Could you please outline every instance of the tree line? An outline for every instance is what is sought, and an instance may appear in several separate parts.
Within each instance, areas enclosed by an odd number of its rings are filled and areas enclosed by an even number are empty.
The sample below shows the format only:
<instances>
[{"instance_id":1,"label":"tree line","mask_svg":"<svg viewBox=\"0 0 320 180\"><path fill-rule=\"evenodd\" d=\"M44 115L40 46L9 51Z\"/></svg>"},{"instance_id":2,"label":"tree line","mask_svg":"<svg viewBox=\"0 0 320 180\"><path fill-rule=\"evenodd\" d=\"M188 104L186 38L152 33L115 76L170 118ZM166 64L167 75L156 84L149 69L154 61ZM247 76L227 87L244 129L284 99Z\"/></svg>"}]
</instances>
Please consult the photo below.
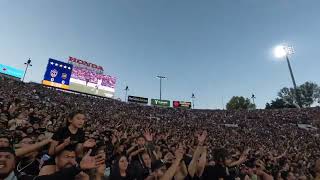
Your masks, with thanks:
<instances>
[{"instance_id":1,"label":"tree line","mask_svg":"<svg viewBox=\"0 0 320 180\"><path fill-rule=\"evenodd\" d=\"M281 88L279 91L276 98L266 103L265 109L271 109L294 108L300 108L298 107L305 108L315 106L317 106L320 102L320 86L313 82L305 82L305 83L297 87L297 92L295 92L294 88L286 87ZM256 105L252 102L251 103L250 99L242 96L233 96L227 104L226 106L227 110L237 110L242 109L246 110L255 109Z\"/></svg>"}]
</instances>

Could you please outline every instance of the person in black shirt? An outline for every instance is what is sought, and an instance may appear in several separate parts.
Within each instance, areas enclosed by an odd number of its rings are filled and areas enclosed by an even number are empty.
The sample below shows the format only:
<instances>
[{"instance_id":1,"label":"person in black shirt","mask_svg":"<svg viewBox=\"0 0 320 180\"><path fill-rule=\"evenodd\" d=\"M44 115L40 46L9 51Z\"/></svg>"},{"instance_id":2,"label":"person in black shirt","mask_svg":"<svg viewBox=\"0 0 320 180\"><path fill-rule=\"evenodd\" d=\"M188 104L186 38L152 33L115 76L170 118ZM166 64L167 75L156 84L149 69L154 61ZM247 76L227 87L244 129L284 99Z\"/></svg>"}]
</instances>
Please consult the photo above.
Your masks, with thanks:
<instances>
[{"instance_id":1,"label":"person in black shirt","mask_svg":"<svg viewBox=\"0 0 320 180\"><path fill-rule=\"evenodd\" d=\"M209 166L205 167L202 177L203 180L216 180L227 179L228 177L227 170L226 172L227 167L225 166L225 162L227 154L226 150L224 149L216 149L214 153L214 157L215 165L213 166Z\"/></svg>"},{"instance_id":2,"label":"person in black shirt","mask_svg":"<svg viewBox=\"0 0 320 180\"><path fill-rule=\"evenodd\" d=\"M40 171L40 175L44 175L49 173L53 171L55 163L54 158L55 160L55 154L59 153L62 150L66 147L70 145L75 146L77 151L76 153L78 157L82 157L84 151L83 148L85 147L89 149L95 146L95 141L91 139L85 141L85 133L82 129L84 125L85 121L85 115L82 111L78 110L73 112L69 114L66 124L66 126L58 129L54 134L52 138L53 142L50 145L49 151L48 154L52 157L48 159L50 160L45 161L41 170Z\"/></svg>"},{"instance_id":3,"label":"person in black shirt","mask_svg":"<svg viewBox=\"0 0 320 180\"><path fill-rule=\"evenodd\" d=\"M38 151L34 151L34 152L29 153L19 158L17 158L17 164L16 171L18 174L22 174L33 175L35 176L39 174L39 167L40 163L38 159L37 160ZM24 137L20 142L20 148L27 148L31 145L35 143L33 139L32 138L27 136L28 137Z\"/></svg>"},{"instance_id":4,"label":"person in black shirt","mask_svg":"<svg viewBox=\"0 0 320 180\"><path fill-rule=\"evenodd\" d=\"M151 158L147 152L144 152L142 155L142 162L137 162L139 161L133 162L133 168L135 175L136 176L138 180L143 180L149 176L152 172L152 163Z\"/></svg>"},{"instance_id":5,"label":"person in black shirt","mask_svg":"<svg viewBox=\"0 0 320 180\"><path fill-rule=\"evenodd\" d=\"M128 166L129 165L127 157L124 155L122 155L116 160L114 165L112 169L111 168L110 180L133 180L134 178L130 173Z\"/></svg>"},{"instance_id":6,"label":"person in black shirt","mask_svg":"<svg viewBox=\"0 0 320 180\"><path fill-rule=\"evenodd\" d=\"M145 135L140 135L137 139L137 146L132 146L127 152L129 156L129 160L130 158L132 162L136 162L140 163L141 166L143 166L143 161L142 154L144 153L148 153L152 161L156 160L156 156L155 158L154 153L155 148L153 144L153 137L152 133L148 130L146 130L144 134Z\"/></svg>"},{"instance_id":7,"label":"person in black shirt","mask_svg":"<svg viewBox=\"0 0 320 180\"><path fill-rule=\"evenodd\" d=\"M85 114L81 111L75 111L69 115L66 127L59 128L57 132L53 135L52 139L54 140L50 147L49 152L50 155L53 155L57 153L69 145L77 145L80 152L81 150L81 153L83 149L83 145L88 148L91 148L95 146L95 142L89 141L85 141L85 134L83 130L82 129L84 125L85 121Z\"/></svg>"},{"instance_id":8,"label":"person in black shirt","mask_svg":"<svg viewBox=\"0 0 320 180\"><path fill-rule=\"evenodd\" d=\"M104 157L100 155L92 156L90 155L92 151L90 149L82 159L79 164L76 161L76 154L74 148L74 146L68 146L63 150L58 153L55 159L56 163L55 167L56 171L50 174L41 176L37 176L23 175L19 177L19 179L24 180L72 180L76 179L77 174L78 175L87 175L81 171L97 168L104 165L105 158Z\"/></svg>"}]
</instances>

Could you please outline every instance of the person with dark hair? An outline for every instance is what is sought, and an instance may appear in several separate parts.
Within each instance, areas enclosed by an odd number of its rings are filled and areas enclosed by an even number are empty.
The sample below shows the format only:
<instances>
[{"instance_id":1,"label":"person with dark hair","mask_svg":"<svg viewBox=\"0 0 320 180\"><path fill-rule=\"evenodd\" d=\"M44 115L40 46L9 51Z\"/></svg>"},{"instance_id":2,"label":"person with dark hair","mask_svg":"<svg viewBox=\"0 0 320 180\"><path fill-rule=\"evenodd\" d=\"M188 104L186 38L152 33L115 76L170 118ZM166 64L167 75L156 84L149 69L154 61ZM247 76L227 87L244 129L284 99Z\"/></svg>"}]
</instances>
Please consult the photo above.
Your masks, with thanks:
<instances>
[{"instance_id":1,"label":"person with dark hair","mask_svg":"<svg viewBox=\"0 0 320 180\"><path fill-rule=\"evenodd\" d=\"M142 155L142 162L137 162L139 161L133 162L133 169L135 173L138 180L143 180L147 177L152 173L152 161L150 155L146 152L145 151Z\"/></svg>"},{"instance_id":2,"label":"person with dark hair","mask_svg":"<svg viewBox=\"0 0 320 180\"><path fill-rule=\"evenodd\" d=\"M144 179L147 180L154 180L159 179L164 175L167 170L166 164L160 160L157 160L152 163L152 173L151 173Z\"/></svg>"},{"instance_id":3,"label":"person with dark hair","mask_svg":"<svg viewBox=\"0 0 320 180\"><path fill-rule=\"evenodd\" d=\"M153 137L152 133L148 130L146 130L143 135L138 136L136 140L137 141L137 145L131 147L127 152L129 156L129 159L135 164L139 166L144 167L145 166L142 155L145 153L147 153L151 159L152 160L156 160L154 153L155 148L153 144Z\"/></svg>"},{"instance_id":4,"label":"person with dark hair","mask_svg":"<svg viewBox=\"0 0 320 180\"><path fill-rule=\"evenodd\" d=\"M114 166L112 167L110 176L110 180L133 180L134 178L131 174L128 167L129 167L129 163L127 157L125 155L121 155L119 158L118 157L114 163Z\"/></svg>"},{"instance_id":5,"label":"person with dark hair","mask_svg":"<svg viewBox=\"0 0 320 180\"><path fill-rule=\"evenodd\" d=\"M5 136L0 136L0 147L7 147L11 146L10 140L9 137Z\"/></svg>"},{"instance_id":6,"label":"person with dark hair","mask_svg":"<svg viewBox=\"0 0 320 180\"><path fill-rule=\"evenodd\" d=\"M260 161L254 158L252 158L250 159L244 163L244 168L243 172L245 176L245 179L254 179L269 180L273 180L273 177L265 172L265 167L261 164L258 162ZM292 178L296 179L295 178L291 172L291 174L288 172L284 172L286 173L281 173L281 177L285 176L286 178L284 179L290 178L287 180L293 180Z\"/></svg>"},{"instance_id":7,"label":"person with dark hair","mask_svg":"<svg viewBox=\"0 0 320 180\"><path fill-rule=\"evenodd\" d=\"M82 172L84 171L97 168L104 165L104 161L105 161L104 157L99 155L95 156L90 155L92 151L90 149L82 159L79 164L76 161L76 154L74 148L74 146L68 146L57 154L55 159L56 165L55 171L50 173L50 174L39 176L35 176L23 175L18 179L25 180L72 180L76 179L77 175L83 177L84 176L88 177L89 176Z\"/></svg>"},{"instance_id":8,"label":"person with dark hair","mask_svg":"<svg viewBox=\"0 0 320 180\"><path fill-rule=\"evenodd\" d=\"M187 176L185 175L181 176L178 178L176 178L177 172L178 174L181 168L182 168L181 165L183 163L184 151L180 146L175 152L175 159L167 170L166 165L165 163L164 163L160 160L155 161L152 165L152 170L153 172L144 180L166 180L179 179L183 179Z\"/></svg>"},{"instance_id":9,"label":"person with dark hair","mask_svg":"<svg viewBox=\"0 0 320 180\"><path fill-rule=\"evenodd\" d=\"M37 176L38 175L40 170L39 171L40 162L38 158L37 159L38 153L38 151L34 151L22 156L19 158L17 158L17 163L16 172L19 174L24 174ZM34 144L35 144L35 140L30 137L27 136L23 138L22 139L19 144L20 148L28 148Z\"/></svg>"},{"instance_id":10,"label":"person with dark hair","mask_svg":"<svg viewBox=\"0 0 320 180\"><path fill-rule=\"evenodd\" d=\"M82 152L83 145L88 148L94 147L95 143L91 141L87 141L85 142L85 134L83 130L82 129L84 125L86 116L83 112L78 110L79 111L75 111L70 114L69 115L66 124L66 126L61 128L55 133L54 134L52 138L54 140L49 149L49 154L52 155L56 154L70 144L73 145L75 144L79 146L79 151Z\"/></svg>"},{"instance_id":11,"label":"person with dark hair","mask_svg":"<svg viewBox=\"0 0 320 180\"><path fill-rule=\"evenodd\" d=\"M214 166L210 165L205 168L203 173L202 178L204 180L216 180L227 179L228 175L226 170L227 168L226 163L225 163L227 155L227 151L224 149L216 149L214 152L213 156L215 164Z\"/></svg>"},{"instance_id":12,"label":"person with dark hair","mask_svg":"<svg viewBox=\"0 0 320 180\"><path fill-rule=\"evenodd\" d=\"M15 166L15 154L13 149L9 147L0 147L0 180L17 180L17 178L14 172Z\"/></svg>"}]
</instances>

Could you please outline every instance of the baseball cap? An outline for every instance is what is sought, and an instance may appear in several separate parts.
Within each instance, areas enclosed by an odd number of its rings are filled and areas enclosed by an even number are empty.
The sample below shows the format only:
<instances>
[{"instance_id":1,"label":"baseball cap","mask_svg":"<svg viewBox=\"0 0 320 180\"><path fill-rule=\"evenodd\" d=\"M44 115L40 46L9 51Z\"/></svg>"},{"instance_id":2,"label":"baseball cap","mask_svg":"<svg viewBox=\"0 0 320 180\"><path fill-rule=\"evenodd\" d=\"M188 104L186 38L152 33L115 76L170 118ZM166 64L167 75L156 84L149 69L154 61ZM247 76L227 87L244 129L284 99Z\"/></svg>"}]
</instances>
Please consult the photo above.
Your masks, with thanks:
<instances>
[{"instance_id":1,"label":"baseball cap","mask_svg":"<svg viewBox=\"0 0 320 180\"><path fill-rule=\"evenodd\" d=\"M15 151L10 147L0 147L0 152L7 152L13 154L15 157Z\"/></svg>"}]
</instances>

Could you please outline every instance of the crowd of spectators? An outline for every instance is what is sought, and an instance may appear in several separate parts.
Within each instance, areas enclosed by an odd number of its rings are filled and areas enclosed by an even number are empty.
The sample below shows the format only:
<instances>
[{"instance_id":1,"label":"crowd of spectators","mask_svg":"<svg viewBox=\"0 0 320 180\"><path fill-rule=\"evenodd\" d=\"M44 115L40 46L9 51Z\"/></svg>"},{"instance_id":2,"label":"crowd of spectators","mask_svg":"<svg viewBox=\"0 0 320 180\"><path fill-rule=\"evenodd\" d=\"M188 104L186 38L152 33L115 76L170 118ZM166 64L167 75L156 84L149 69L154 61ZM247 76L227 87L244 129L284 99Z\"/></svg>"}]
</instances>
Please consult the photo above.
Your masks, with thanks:
<instances>
[{"instance_id":1,"label":"crowd of spectators","mask_svg":"<svg viewBox=\"0 0 320 180\"><path fill-rule=\"evenodd\" d=\"M289 179L320 179L320 143L319 130L320 108L315 108L237 111L215 110L195 110L153 107L127 103L116 100L71 93L66 92L34 83L25 83L0 76L0 180L27 179L70 179L151 180L187 180L198 179L202 180L239 179L252 180L261 179L265 180L274 179L284 180ZM307 124L315 128L309 129L299 127L298 124Z\"/></svg>"}]
</instances>

